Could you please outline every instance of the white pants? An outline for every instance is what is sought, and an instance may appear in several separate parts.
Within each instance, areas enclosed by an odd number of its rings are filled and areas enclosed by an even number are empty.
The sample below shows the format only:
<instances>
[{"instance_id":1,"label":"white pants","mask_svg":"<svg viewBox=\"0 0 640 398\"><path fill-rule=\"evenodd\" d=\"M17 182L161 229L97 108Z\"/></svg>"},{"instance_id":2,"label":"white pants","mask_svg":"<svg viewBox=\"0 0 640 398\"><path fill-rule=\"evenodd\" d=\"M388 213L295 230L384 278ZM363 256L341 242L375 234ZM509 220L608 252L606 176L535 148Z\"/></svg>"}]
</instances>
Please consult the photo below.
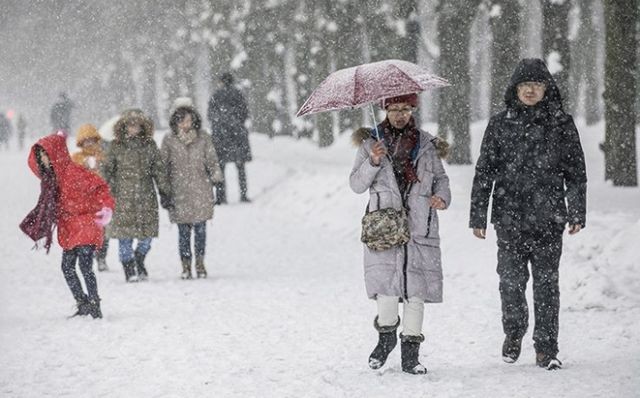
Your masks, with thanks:
<instances>
[{"instance_id":1,"label":"white pants","mask_svg":"<svg viewBox=\"0 0 640 398\"><path fill-rule=\"evenodd\" d=\"M404 300L403 304L402 331L403 335L412 336L417 336L421 335L424 312L424 304L423 300L415 297L410 297L408 300ZM399 297L395 296L388 296L378 295L376 301L378 309L378 326L390 326L395 325L398 319L399 311L398 305L399 303Z\"/></svg>"}]
</instances>

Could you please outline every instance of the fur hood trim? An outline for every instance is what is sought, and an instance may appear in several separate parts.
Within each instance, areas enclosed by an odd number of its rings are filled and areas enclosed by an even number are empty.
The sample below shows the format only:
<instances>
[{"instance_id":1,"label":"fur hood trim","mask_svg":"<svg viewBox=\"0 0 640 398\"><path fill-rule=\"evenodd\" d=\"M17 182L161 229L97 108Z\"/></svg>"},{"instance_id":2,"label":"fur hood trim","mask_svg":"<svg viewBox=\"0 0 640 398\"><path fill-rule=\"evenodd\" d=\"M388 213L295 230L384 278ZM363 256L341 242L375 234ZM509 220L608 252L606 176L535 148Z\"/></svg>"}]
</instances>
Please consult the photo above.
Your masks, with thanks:
<instances>
[{"instance_id":1,"label":"fur hood trim","mask_svg":"<svg viewBox=\"0 0 640 398\"><path fill-rule=\"evenodd\" d=\"M354 146L359 147L363 144L363 142L372 137L371 129L366 127L360 127L351 134L351 140ZM433 144L436 150L438 157L442 159L446 159L449 154L449 150L450 146L448 142L444 139L440 137L435 137L429 141Z\"/></svg>"}]
</instances>

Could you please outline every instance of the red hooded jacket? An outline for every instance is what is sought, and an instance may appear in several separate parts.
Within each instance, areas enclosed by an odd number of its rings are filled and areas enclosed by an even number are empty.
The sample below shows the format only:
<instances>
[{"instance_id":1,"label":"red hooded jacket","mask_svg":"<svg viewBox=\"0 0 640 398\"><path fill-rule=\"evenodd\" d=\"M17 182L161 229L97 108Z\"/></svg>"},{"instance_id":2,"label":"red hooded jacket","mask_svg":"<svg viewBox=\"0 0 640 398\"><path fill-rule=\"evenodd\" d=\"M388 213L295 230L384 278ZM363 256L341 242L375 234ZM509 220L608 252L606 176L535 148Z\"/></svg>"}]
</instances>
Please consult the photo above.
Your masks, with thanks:
<instances>
[{"instance_id":1,"label":"red hooded jacket","mask_svg":"<svg viewBox=\"0 0 640 398\"><path fill-rule=\"evenodd\" d=\"M107 184L101 177L72 162L66 144L66 138L62 135L55 134L43 137L37 142L46 152L52 165L56 178L59 193L57 222L58 234L58 241L61 247L66 250L83 245L95 245L100 248L103 243L103 227L95 223L96 213L104 207L114 209L115 203ZM39 179L40 175L34 149L32 146L28 161L29 167Z\"/></svg>"}]
</instances>

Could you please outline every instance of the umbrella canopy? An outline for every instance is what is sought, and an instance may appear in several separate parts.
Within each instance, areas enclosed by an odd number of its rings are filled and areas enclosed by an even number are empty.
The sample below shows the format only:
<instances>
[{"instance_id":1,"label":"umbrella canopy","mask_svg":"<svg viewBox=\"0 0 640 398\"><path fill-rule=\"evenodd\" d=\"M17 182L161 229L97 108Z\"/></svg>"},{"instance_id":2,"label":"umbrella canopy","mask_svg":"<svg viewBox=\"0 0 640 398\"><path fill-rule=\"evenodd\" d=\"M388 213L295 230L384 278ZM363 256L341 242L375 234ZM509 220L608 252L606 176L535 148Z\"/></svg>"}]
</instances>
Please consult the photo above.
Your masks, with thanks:
<instances>
[{"instance_id":1,"label":"umbrella canopy","mask_svg":"<svg viewBox=\"0 0 640 398\"><path fill-rule=\"evenodd\" d=\"M385 98L420 92L430 88L450 86L446 80L430 73L423 68L410 62L399 60L385 60L339 70L330 74L314 91L298 111L297 116L312 114L327 111L362 107Z\"/></svg>"}]
</instances>

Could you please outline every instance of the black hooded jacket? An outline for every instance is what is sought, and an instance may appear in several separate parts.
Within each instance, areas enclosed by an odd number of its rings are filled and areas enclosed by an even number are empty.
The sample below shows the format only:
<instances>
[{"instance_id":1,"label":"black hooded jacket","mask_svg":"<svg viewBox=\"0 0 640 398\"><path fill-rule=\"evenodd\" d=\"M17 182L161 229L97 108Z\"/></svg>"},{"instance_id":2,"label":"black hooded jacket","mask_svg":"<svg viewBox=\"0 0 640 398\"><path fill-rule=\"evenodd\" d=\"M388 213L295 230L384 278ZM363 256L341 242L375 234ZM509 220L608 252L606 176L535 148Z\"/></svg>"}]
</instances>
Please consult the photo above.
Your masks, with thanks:
<instances>
[{"instance_id":1,"label":"black hooded jacket","mask_svg":"<svg viewBox=\"0 0 640 398\"><path fill-rule=\"evenodd\" d=\"M471 197L470 228L486 228L489 198L493 191L491 221L496 228L517 232L555 229L561 230L566 223L586 226L586 175L584 157L577 129L571 116L563 111L561 95L554 80L543 61L539 59L523 59L515 69L505 95L506 109L491 118L484 134L480 155L477 162ZM545 97L536 106L526 106L517 98L516 85L526 81L544 82L546 86Z\"/></svg>"}]
</instances>

